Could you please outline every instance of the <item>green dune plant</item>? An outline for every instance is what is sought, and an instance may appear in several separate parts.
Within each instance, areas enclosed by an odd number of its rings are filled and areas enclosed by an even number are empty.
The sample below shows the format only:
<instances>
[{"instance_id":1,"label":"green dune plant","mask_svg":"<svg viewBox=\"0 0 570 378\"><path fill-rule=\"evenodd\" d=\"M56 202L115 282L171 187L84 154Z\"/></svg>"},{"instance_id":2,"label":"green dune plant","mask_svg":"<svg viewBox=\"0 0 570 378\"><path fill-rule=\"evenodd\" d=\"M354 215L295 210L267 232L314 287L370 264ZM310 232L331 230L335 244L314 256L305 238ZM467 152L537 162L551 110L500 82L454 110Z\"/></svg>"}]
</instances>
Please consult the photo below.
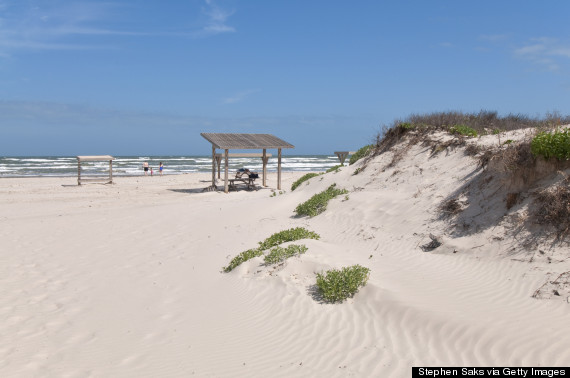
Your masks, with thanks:
<instances>
[{"instance_id":1,"label":"green dune plant","mask_svg":"<svg viewBox=\"0 0 570 378\"><path fill-rule=\"evenodd\" d=\"M304 239L314 239L318 240L321 236L316 233L308 230L302 227L298 227L285 230L273 234L262 242L259 242L259 245L258 249L262 250L266 250L270 248L274 247L286 242L294 241Z\"/></svg>"},{"instance_id":2,"label":"green dune plant","mask_svg":"<svg viewBox=\"0 0 570 378\"><path fill-rule=\"evenodd\" d=\"M297 245L293 244L284 248L279 246L272 248L268 254L264 258L264 262L267 264L276 264L280 262L284 261L289 258L295 256L305 253L308 249L305 245Z\"/></svg>"},{"instance_id":3,"label":"green dune plant","mask_svg":"<svg viewBox=\"0 0 570 378\"><path fill-rule=\"evenodd\" d=\"M263 251L259 249L249 249L249 250L242 252L231 260L228 266L224 267L223 271L227 273L231 271L238 266L244 262L256 257L263 255Z\"/></svg>"},{"instance_id":4,"label":"green dune plant","mask_svg":"<svg viewBox=\"0 0 570 378\"><path fill-rule=\"evenodd\" d=\"M354 164L355 162L368 155L374 147L374 145L367 145L362 147L358 150L350 157L349 164L350 165Z\"/></svg>"},{"instance_id":5,"label":"green dune plant","mask_svg":"<svg viewBox=\"0 0 570 378\"><path fill-rule=\"evenodd\" d=\"M302 216L304 215L308 216L313 217L325 211L329 201L339 195L350 193L345 189L340 189L336 188L336 184L333 184L324 191L314 195L308 200L298 205L295 210L298 216Z\"/></svg>"},{"instance_id":6,"label":"green dune plant","mask_svg":"<svg viewBox=\"0 0 570 378\"><path fill-rule=\"evenodd\" d=\"M455 125L449 128L449 132L453 134L471 137L477 137L477 134L478 135L476 130L470 127L465 125L459 124L460 125Z\"/></svg>"},{"instance_id":7,"label":"green dune plant","mask_svg":"<svg viewBox=\"0 0 570 378\"><path fill-rule=\"evenodd\" d=\"M304 182L314 177L319 176L319 174L315 173L307 173L294 182L291 187L291 191L293 191L298 187Z\"/></svg>"},{"instance_id":8,"label":"green dune plant","mask_svg":"<svg viewBox=\"0 0 570 378\"><path fill-rule=\"evenodd\" d=\"M328 169L327 169L325 173L338 172L339 170L342 166L343 165L336 165L332 167Z\"/></svg>"},{"instance_id":9,"label":"green dune plant","mask_svg":"<svg viewBox=\"0 0 570 378\"><path fill-rule=\"evenodd\" d=\"M324 273L317 273L316 282L317 287L324 300L328 302L341 302L357 293L360 287L364 287L369 279L370 269L357 265L352 265L354 266L345 267L339 270L335 269L329 270Z\"/></svg>"},{"instance_id":10,"label":"green dune plant","mask_svg":"<svg viewBox=\"0 0 570 378\"><path fill-rule=\"evenodd\" d=\"M546 159L553 158L560 160L566 160L570 159L570 128L563 129L558 129L552 132L545 132L547 131L540 132L531 140L531 151L534 156L541 156Z\"/></svg>"},{"instance_id":11,"label":"green dune plant","mask_svg":"<svg viewBox=\"0 0 570 378\"><path fill-rule=\"evenodd\" d=\"M273 234L262 242L259 242L259 247L254 249L250 249L240 253L230 261L229 265L223 268L223 271L227 273L231 271L244 262L264 254L263 251L279 245L286 242L294 241L304 239L315 239L317 240L321 237L317 233L310 231L302 227L298 227L281 231ZM306 250L306 246L304 251L300 252L303 248L297 248L300 246L296 246L285 252L285 255L292 253L304 253Z\"/></svg>"}]
</instances>

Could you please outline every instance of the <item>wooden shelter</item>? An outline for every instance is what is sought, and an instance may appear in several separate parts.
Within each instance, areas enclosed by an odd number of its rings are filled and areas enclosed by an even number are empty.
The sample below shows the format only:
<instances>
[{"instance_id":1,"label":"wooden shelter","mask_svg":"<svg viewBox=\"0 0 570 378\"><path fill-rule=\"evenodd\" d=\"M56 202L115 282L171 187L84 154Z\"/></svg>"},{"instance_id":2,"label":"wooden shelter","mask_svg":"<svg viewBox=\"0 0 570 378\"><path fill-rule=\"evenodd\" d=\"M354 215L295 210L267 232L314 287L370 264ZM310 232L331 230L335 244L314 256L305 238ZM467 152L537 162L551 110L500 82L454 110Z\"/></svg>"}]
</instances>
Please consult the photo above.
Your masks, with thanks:
<instances>
[{"instance_id":1,"label":"wooden shelter","mask_svg":"<svg viewBox=\"0 0 570 378\"><path fill-rule=\"evenodd\" d=\"M78 185L80 185L84 182L97 182L112 183L112 162L115 158L109 155L99 155L97 156L77 156L78 164ZM82 173L81 166L81 162L100 162L103 161L109 161L109 174L108 178L104 177L95 177L93 176L89 177L84 175L82 178L81 171Z\"/></svg>"},{"instance_id":2,"label":"wooden shelter","mask_svg":"<svg viewBox=\"0 0 570 378\"><path fill-rule=\"evenodd\" d=\"M334 153L336 154L340 161L341 165L344 165L344 162L347 156L355 154L355 151L335 151Z\"/></svg>"},{"instance_id":3,"label":"wooden shelter","mask_svg":"<svg viewBox=\"0 0 570 378\"><path fill-rule=\"evenodd\" d=\"M217 158L216 149L220 149L224 150L225 173L224 176L224 190L227 194L229 190L228 171L228 159L230 156L235 157L261 157L263 164L263 173L262 171L263 186L267 186L266 183L267 164L270 154L267 154L267 149L278 149L278 171L277 188L281 190L281 152L283 148L294 148L294 146L270 134L248 134L226 133L201 133L202 136L212 144L212 187L216 188L215 181L216 162ZM229 154L229 149L236 149L240 150L249 149L255 149L262 150L262 154L242 153L237 153ZM218 168L221 162L221 154L219 154Z\"/></svg>"}]
</instances>

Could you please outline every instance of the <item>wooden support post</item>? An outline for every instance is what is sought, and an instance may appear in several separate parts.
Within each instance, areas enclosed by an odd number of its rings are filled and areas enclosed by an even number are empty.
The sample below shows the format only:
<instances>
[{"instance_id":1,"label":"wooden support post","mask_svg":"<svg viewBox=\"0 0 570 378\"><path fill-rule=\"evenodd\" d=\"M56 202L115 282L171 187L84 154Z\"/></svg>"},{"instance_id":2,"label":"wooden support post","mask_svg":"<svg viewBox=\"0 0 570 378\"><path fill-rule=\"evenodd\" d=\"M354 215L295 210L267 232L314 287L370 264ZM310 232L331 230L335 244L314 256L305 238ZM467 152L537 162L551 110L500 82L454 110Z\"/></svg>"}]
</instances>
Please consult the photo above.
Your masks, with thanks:
<instances>
[{"instance_id":1,"label":"wooden support post","mask_svg":"<svg viewBox=\"0 0 570 378\"><path fill-rule=\"evenodd\" d=\"M221 165L222 156L216 155L217 168L218 172L218 179L222 178L221 177L220 175Z\"/></svg>"},{"instance_id":2,"label":"wooden support post","mask_svg":"<svg viewBox=\"0 0 570 378\"><path fill-rule=\"evenodd\" d=\"M281 190L281 148L279 148L278 151L278 182L277 189L280 190Z\"/></svg>"},{"instance_id":3,"label":"wooden support post","mask_svg":"<svg viewBox=\"0 0 570 378\"><path fill-rule=\"evenodd\" d=\"M224 158L225 156L225 184L224 189L225 193L228 193L229 191L228 178L228 149L225 149Z\"/></svg>"},{"instance_id":4,"label":"wooden support post","mask_svg":"<svg viewBox=\"0 0 570 378\"><path fill-rule=\"evenodd\" d=\"M262 160L263 164L262 177L262 184L265 188L267 186L266 183L267 164L268 160L266 152L266 149L263 149L263 153Z\"/></svg>"},{"instance_id":5,"label":"wooden support post","mask_svg":"<svg viewBox=\"0 0 570 378\"><path fill-rule=\"evenodd\" d=\"M213 144L212 147L212 188L215 188L215 158L216 160L215 148Z\"/></svg>"},{"instance_id":6,"label":"wooden support post","mask_svg":"<svg viewBox=\"0 0 570 378\"><path fill-rule=\"evenodd\" d=\"M81 185L81 162L79 158L78 161L78 185Z\"/></svg>"},{"instance_id":7,"label":"wooden support post","mask_svg":"<svg viewBox=\"0 0 570 378\"><path fill-rule=\"evenodd\" d=\"M112 160L109 160L109 183L112 183L113 178L112 173Z\"/></svg>"}]
</instances>

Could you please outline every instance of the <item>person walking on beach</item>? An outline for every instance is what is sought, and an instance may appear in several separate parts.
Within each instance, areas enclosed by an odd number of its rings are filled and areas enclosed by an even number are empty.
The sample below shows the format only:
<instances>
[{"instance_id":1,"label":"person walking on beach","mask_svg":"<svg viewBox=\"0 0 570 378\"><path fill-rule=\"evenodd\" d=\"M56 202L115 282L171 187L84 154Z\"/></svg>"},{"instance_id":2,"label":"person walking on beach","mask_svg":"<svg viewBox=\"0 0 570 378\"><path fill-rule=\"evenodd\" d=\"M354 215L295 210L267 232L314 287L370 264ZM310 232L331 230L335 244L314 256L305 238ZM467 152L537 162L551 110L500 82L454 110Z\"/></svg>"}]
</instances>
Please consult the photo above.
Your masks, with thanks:
<instances>
[{"instance_id":1,"label":"person walking on beach","mask_svg":"<svg viewBox=\"0 0 570 378\"><path fill-rule=\"evenodd\" d=\"M163 173L163 164L161 161L159 164L159 171L161 177Z\"/></svg>"},{"instance_id":2,"label":"person walking on beach","mask_svg":"<svg viewBox=\"0 0 570 378\"><path fill-rule=\"evenodd\" d=\"M148 175L149 166L148 162L145 161L143 164L144 175Z\"/></svg>"}]
</instances>

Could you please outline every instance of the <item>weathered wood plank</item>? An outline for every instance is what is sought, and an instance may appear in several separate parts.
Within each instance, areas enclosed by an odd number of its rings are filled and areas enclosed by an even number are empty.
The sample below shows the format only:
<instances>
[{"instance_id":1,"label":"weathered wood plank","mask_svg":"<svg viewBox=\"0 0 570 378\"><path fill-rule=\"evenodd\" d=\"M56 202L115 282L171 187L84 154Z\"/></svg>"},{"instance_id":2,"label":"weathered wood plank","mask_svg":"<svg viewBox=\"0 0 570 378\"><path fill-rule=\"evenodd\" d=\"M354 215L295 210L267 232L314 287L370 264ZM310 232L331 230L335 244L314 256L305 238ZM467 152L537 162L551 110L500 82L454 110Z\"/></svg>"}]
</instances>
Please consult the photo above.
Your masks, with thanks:
<instances>
[{"instance_id":1,"label":"weathered wood plank","mask_svg":"<svg viewBox=\"0 0 570 378\"><path fill-rule=\"evenodd\" d=\"M228 156L231 157L244 157L253 158L257 157L262 158L264 154L260 153L228 153ZM225 155L217 152L216 157L222 157ZM273 155L269 154L266 154L266 156L270 157Z\"/></svg>"},{"instance_id":2,"label":"weathered wood plank","mask_svg":"<svg viewBox=\"0 0 570 378\"><path fill-rule=\"evenodd\" d=\"M112 156L108 155L98 155L96 156L77 156L78 161L82 162L87 161L111 161L116 159Z\"/></svg>"},{"instance_id":3,"label":"weathered wood plank","mask_svg":"<svg viewBox=\"0 0 570 378\"><path fill-rule=\"evenodd\" d=\"M290 143L286 142L281 139L270 134L246 134L224 133L200 133L204 138L210 142L217 148L222 149L252 149L275 148L295 148Z\"/></svg>"}]
</instances>

